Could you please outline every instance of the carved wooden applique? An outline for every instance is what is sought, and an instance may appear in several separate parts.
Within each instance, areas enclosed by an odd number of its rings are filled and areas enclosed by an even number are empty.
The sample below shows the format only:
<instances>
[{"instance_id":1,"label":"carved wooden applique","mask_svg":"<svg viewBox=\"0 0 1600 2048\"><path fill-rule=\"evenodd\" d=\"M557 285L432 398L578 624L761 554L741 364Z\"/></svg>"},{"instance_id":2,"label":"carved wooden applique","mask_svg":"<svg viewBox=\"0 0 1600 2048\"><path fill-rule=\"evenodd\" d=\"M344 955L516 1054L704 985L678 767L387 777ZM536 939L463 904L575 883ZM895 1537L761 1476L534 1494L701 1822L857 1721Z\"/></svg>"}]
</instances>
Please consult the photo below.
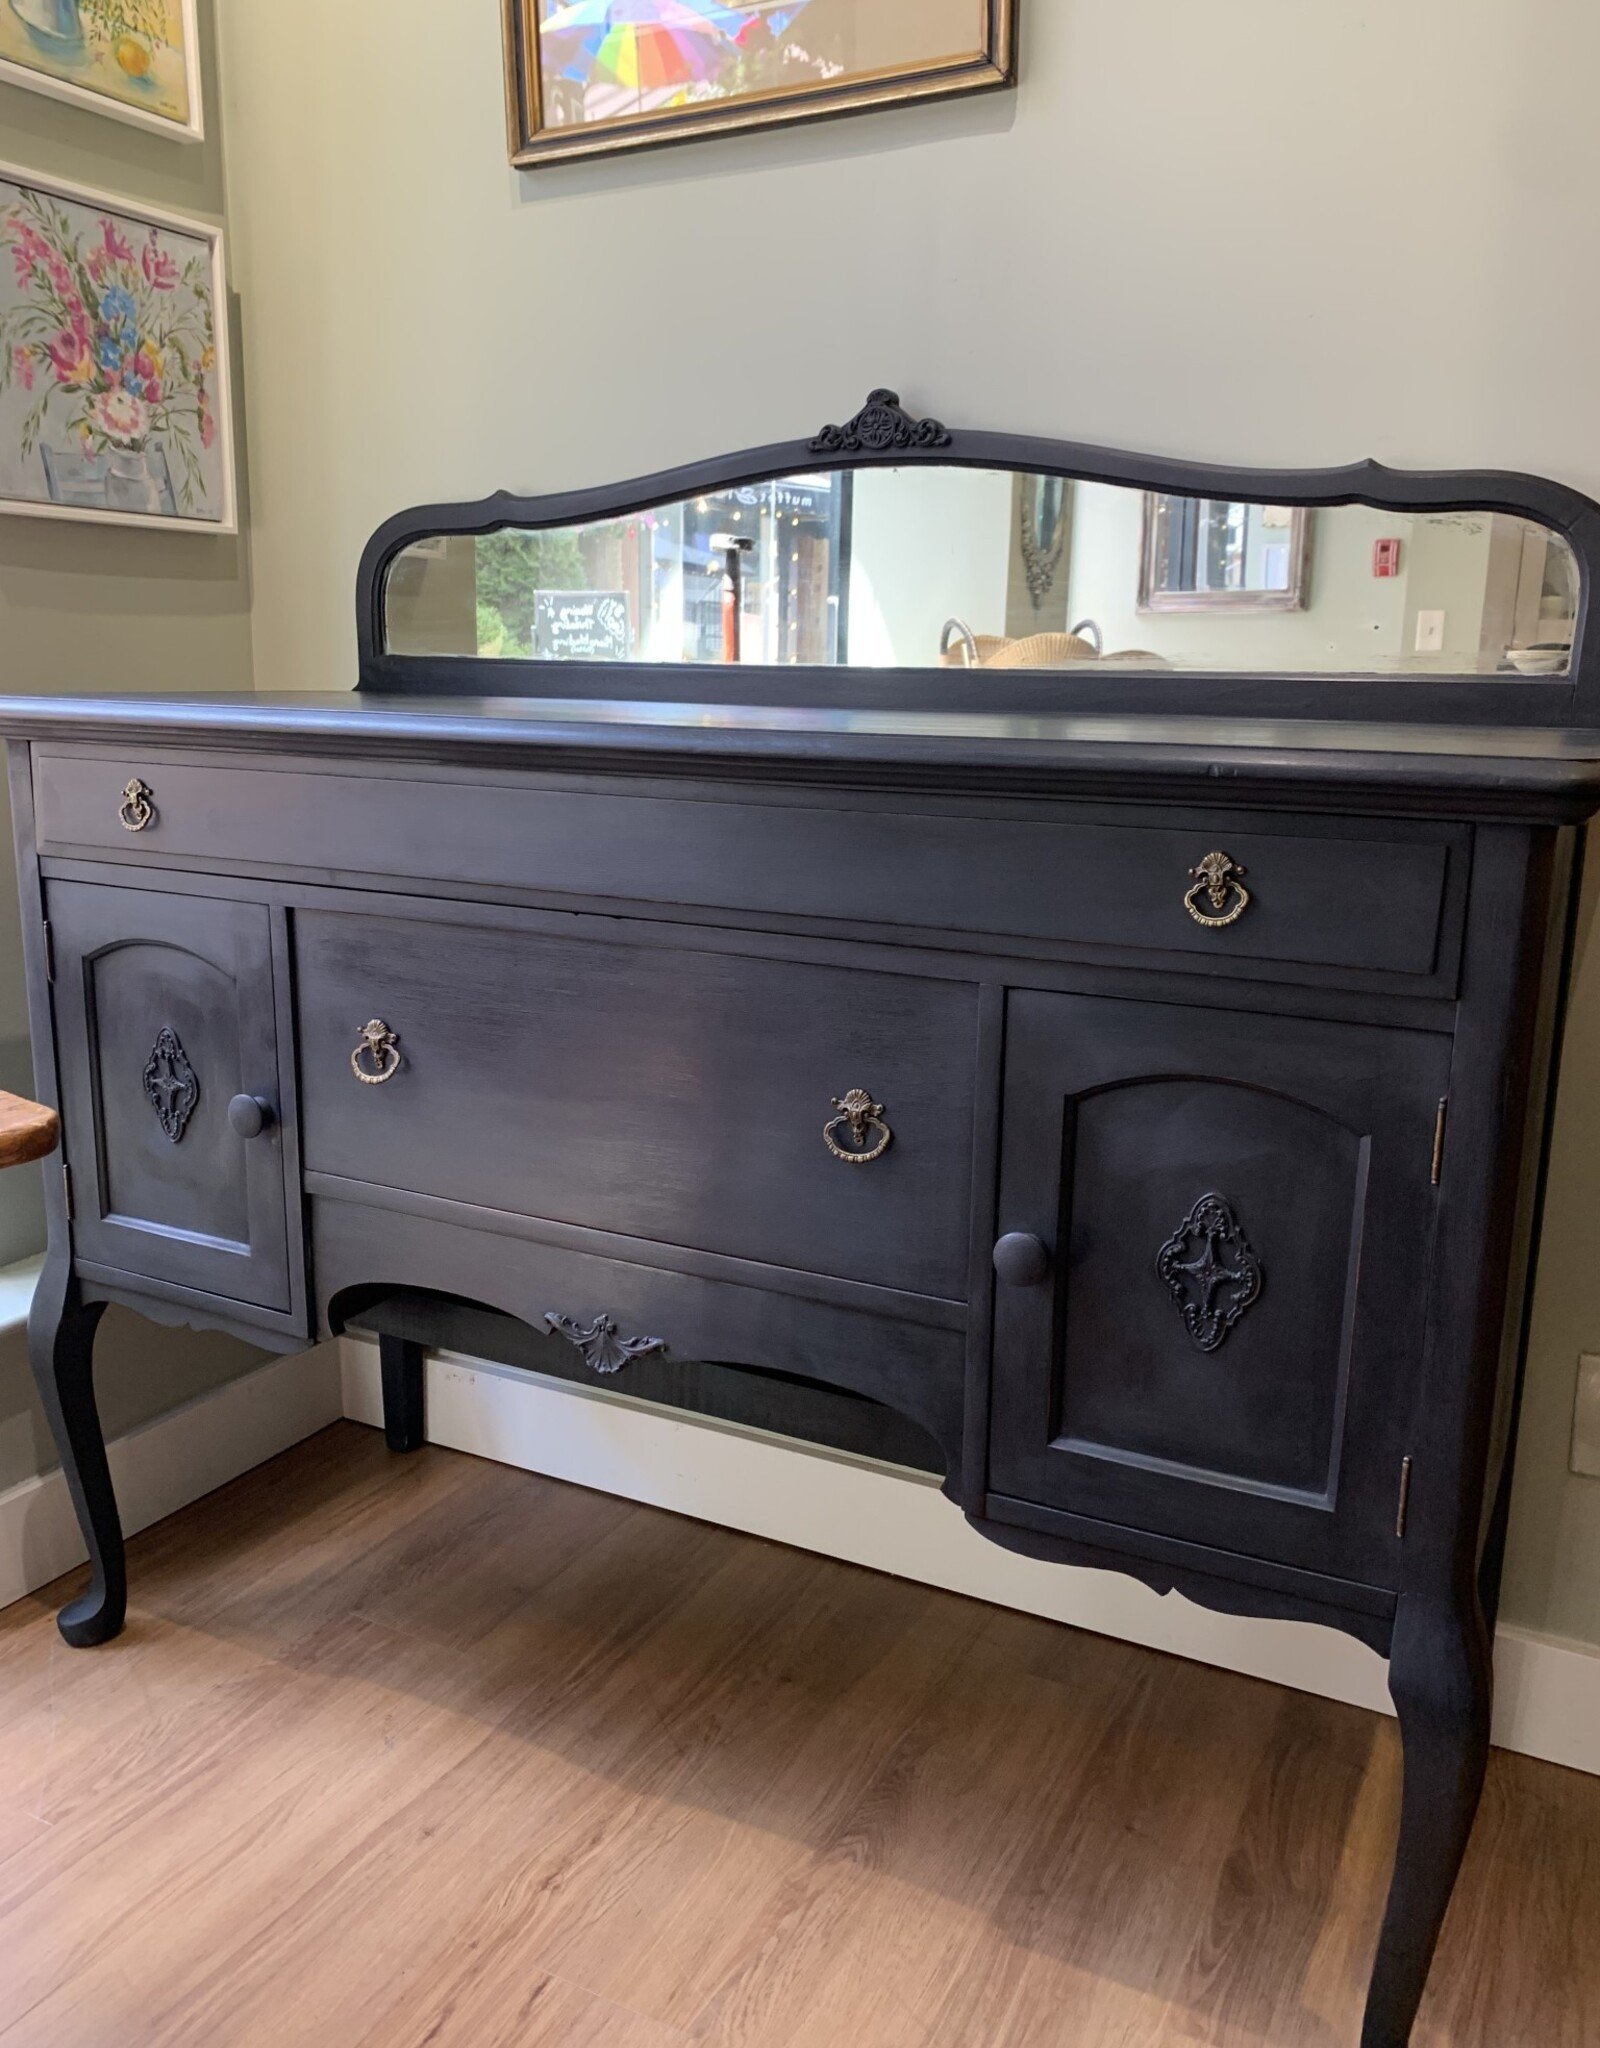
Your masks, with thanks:
<instances>
[{"instance_id":1,"label":"carved wooden applique","mask_svg":"<svg viewBox=\"0 0 1600 2048\"><path fill-rule=\"evenodd\" d=\"M552 1332L561 1336L579 1350L588 1366L599 1375L613 1375L637 1358L666 1349L664 1340L652 1337L622 1338L615 1320L608 1316L601 1315L586 1329L567 1317L551 1312L544 1318Z\"/></svg>"},{"instance_id":2,"label":"carved wooden applique","mask_svg":"<svg viewBox=\"0 0 1600 2048\"><path fill-rule=\"evenodd\" d=\"M1185 1326L1198 1349L1208 1353L1217 1349L1260 1293L1265 1273L1229 1202L1217 1193L1202 1195L1178 1229L1161 1248L1156 1269L1172 1295Z\"/></svg>"},{"instance_id":3,"label":"carved wooden applique","mask_svg":"<svg viewBox=\"0 0 1600 2048\"><path fill-rule=\"evenodd\" d=\"M200 1089L197 1077L174 1030L169 1026L161 1028L144 1070L143 1079L145 1093L156 1113L165 1134L174 1145L180 1143L199 1100Z\"/></svg>"},{"instance_id":4,"label":"carved wooden applique","mask_svg":"<svg viewBox=\"0 0 1600 2048\"><path fill-rule=\"evenodd\" d=\"M809 442L811 451L818 454L839 453L882 452L920 448L942 448L951 445L952 435L938 419L918 419L905 411L896 392L881 388L873 391L861 411L843 426L828 424Z\"/></svg>"}]
</instances>

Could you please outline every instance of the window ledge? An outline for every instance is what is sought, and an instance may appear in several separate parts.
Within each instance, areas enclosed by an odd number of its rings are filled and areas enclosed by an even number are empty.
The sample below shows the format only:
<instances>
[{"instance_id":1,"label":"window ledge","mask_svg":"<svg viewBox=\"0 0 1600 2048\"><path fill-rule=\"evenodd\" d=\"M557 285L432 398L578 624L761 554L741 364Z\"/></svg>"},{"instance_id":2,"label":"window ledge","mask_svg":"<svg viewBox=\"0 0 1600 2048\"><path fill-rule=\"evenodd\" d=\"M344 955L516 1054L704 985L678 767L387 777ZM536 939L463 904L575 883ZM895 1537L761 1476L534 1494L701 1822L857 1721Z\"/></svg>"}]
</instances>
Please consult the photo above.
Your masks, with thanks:
<instances>
[{"instance_id":1,"label":"window ledge","mask_svg":"<svg viewBox=\"0 0 1600 2048\"><path fill-rule=\"evenodd\" d=\"M0 1269L0 1337L25 1329L36 1285L45 1264L43 1253Z\"/></svg>"}]
</instances>

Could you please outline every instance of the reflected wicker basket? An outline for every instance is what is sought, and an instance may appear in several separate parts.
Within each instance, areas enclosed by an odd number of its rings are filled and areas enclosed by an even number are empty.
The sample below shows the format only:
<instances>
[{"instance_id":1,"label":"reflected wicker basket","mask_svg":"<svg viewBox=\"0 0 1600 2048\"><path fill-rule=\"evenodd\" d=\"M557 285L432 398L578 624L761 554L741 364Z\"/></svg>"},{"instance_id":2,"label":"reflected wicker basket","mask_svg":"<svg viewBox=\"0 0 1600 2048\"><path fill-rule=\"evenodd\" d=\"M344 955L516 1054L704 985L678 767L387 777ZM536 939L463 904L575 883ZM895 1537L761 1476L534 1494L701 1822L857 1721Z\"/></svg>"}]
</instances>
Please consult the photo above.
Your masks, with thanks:
<instances>
[{"instance_id":1,"label":"reflected wicker basket","mask_svg":"<svg viewBox=\"0 0 1600 2048\"><path fill-rule=\"evenodd\" d=\"M1164 658L1146 650L1128 649L1101 656L1086 637L1056 630L1012 639L997 635L977 634L970 636L977 660L972 660L965 638L954 641L940 653L941 667L1005 670L1060 670L1083 662L1145 668L1162 668L1170 665Z\"/></svg>"},{"instance_id":2,"label":"reflected wicker basket","mask_svg":"<svg viewBox=\"0 0 1600 2048\"><path fill-rule=\"evenodd\" d=\"M999 641L992 654L983 654L980 640L980 666L993 669L1057 669L1084 661L1094 661L1099 658L1092 642L1085 637L1065 632L1044 632L1020 638Z\"/></svg>"}]
</instances>

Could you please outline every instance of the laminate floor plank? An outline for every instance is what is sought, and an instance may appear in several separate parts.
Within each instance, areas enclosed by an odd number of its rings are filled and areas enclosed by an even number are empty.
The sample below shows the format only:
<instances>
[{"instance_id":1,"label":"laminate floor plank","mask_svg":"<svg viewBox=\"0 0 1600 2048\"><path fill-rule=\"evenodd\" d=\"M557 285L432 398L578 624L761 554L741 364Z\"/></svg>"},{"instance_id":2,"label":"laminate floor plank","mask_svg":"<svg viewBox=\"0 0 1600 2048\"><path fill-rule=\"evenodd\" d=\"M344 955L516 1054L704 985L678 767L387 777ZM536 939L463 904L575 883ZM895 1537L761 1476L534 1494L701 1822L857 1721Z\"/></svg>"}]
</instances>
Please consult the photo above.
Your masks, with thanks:
<instances>
[{"instance_id":1,"label":"laminate floor plank","mask_svg":"<svg viewBox=\"0 0 1600 2048\"><path fill-rule=\"evenodd\" d=\"M762 1569L708 1582L664 1644L670 1665L629 1708L638 1726L628 1797L603 1799L588 1785L568 1815L545 1813L515 1856L493 1869L440 1966L467 1987L483 1974L515 1980L541 1968L669 2026L700 2003L706 1986L746 1947L764 1898L811 1855L807 1838L826 1827L825 1803L847 1799L850 1759L831 1746L832 1769L818 1767L832 1692L871 1708L873 1671L889 1660L918 1608L901 1601L893 1616L870 1574L846 1574L795 1553L745 1545L743 1558ZM421 2042L400 2002L362 2040ZM787 1773L795 1778L785 1811L771 1793L772 1780ZM694 1675L690 1648L698 1643L706 1668ZM741 1813L747 1801L764 1809L757 1823Z\"/></svg>"},{"instance_id":2,"label":"laminate floor plank","mask_svg":"<svg viewBox=\"0 0 1600 2048\"><path fill-rule=\"evenodd\" d=\"M5 1794L47 1823L60 1822L87 1806L100 1826L109 1821L108 1800L135 1797L141 1783L168 1787L175 1772L192 1771L208 1749L233 1745L252 1686L284 1691L293 1675L274 1672L272 1661L152 1617L141 1617L115 1659L93 1660L68 1648L53 1629L34 1625L15 1647L0 1633L0 1673L29 1666L30 1684L0 1687L0 1726L4 1731ZM91 1660L101 1665L91 1674L82 1669Z\"/></svg>"},{"instance_id":3,"label":"laminate floor plank","mask_svg":"<svg viewBox=\"0 0 1600 2048\"><path fill-rule=\"evenodd\" d=\"M1320 1934L1335 1909L1344 1873L1340 1850L1354 1818L1372 1762L1374 1731L1370 1717L1344 1706L1298 1696L1279 1696L1272 1727L1249 1769L1246 1801L1206 1910L1205 1923L1186 1958L1181 1995L1169 2015L1183 2018L1198 2040L1219 2048L1240 2048L1285 2037L1315 2042L1320 2014L1309 1985ZM1370 1957L1381 1915L1381 1887L1363 1887L1362 1954ZM1339 2009L1345 2013L1360 1990L1360 1962L1339 1986ZM1398 1815L1384 1813L1386 1840ZM1340 2037L1328 2026L1328 2048Z\"/></svg>"},{"instance_id":4,"label":"laminate floor plank","mask_svg":"<svg viewBox=\"0 0 1600 2048\"><path fill-rule=\"evenodd\" d=\"M964 1653L952 1658L947 1675L837 1818L808 1865L771 1905L753 1951L740 1959L694 2026L698 2037L719 2043L784 2044L825 2040L844 2012L860 2016L862 2038L897 2043L929 2040L942 2003L974 1975L1007 1882L1034 1827L1043 1788L1077 1783L1082 1762L1072 1749L1072 1696L1089 1712L1115 1713L1132 1671L1131 1655L1120 1645L1093 1644L1071 1697L1038 1676L1027 1653L1048 1631L1048 1623L1012 1628L1013 1617L989 1613Z\"/></svg>"},{"instance_id":5,"label":"laminate floor plank","mask_svg":"<svg viewBox=\"0 0 1600 2048\"><path fill-rule=\"evenodd\" d=\"M224 2041L240 2004L258 1996L292 2040L324 2026L333 2040L348 2041L404 1970L457 1949L471 1904L486 1890L537 1897L545 1862L573 1854L622 1805L648 1793L662 1770L681 1769L687 1743L674 1721L676 1697L702 1691L719 1655L712 1624L724 1622L723 1658L734 1668L752 1625L778 1625L769 1610L773 1574L737 1539L718 1529L688 1524L675 1548L661 1543L662 1518L633 1513L603 1537L514 1622L483 1639L472 1657L355 1621L301 1662L322 1676L343 1670L350 1703L394 1720L385 1748L424 1733L428 1771L408 1776L402 1756L371 1758L371 1742L351 1757L316 1740L334 1777L320 1811L286 1828L286 1809L316 1787L302 1781L299 1754L282 1759L288 1785L270 1810L251 1819L260 1841L215 1940L195 1944L195 1968L165 1971L157 2037L166 2044ZM98 2007L97 1977L112 1983L124 1967L116 1951L32 2015L39 2038L74 2048L94 2038L75 2018ZM368 1657L366 1637L386 1637L400 1647L390 1666ZM733 1575L748 1583L743 1601L717 1603L716 1583ZM428 1707L465 1718L427 1743ZM475 1696L489 1667L511 1680L486 1700ZM808 1577L823 1569L819 1560L783 1552ZM367 1778L377 1768L389 1797L372 1797ZM184 1901L189 1929L204 1900Z\"/></svg>"},{"instance_id":6,"label":"laminate floor plank","mask_svg":"<svg viewBox=\"0 0 1600 2048\"><path fill-rule=\"evenodd\" d=\"M434 1987L399 2019L399 2032L381 2031L370 2037L392 2048L521 2048L689 2048L684 2034L541 1973L509 1978L484 1970L442 1994Z\"/></svg>"},{"instance_id":7,"label":"laminate floor plank","mask_svg":"<svg viewBox=\"0 0 1600 2048\"><path fill-rule=\"evenodd\" d=\"M393 1459L376 1433L341 1424L135 1541L130 1632L100 1652L70 1653L54 1632L58 1586L0 1616L0 2048L840 2048L1346 2048L1355 2041L1397 1812L1400 1758L1392 1724L1320 1701L449 1453ZM1416 2048L1587 2048L1600 2039L1600 1782L1498 1753Z\"/></svg>"},{"instance_id":8,"label":"laminate floor plank","mask_svg":"<svg viewBox=\"0 0 1600 2048\"><path fill-rule=\"evenodd\" d=\"M738 1543L727 1532L686 1524L691 1540L670 1552L636 1513L610 1529L570 1574L514 1623L480 1642L472 1656L360 1620L328 1621L271 1667L273 1699L239 1717L238 1753L182 1787L182 1826L159 1803L129 1816L129 1828L161 1845L141 1861L164 1881L169 1926L146 1929L144 1911L34 2016L39 2038L73 2048L80 2036L71 2012L88 2013L84 2043L94 2040L95 1979L117 1979L128 1941L176 1937L193 1964L161 1972L160 2040L221 2039L237 1975L273 1965L298 1934L318 1940L331 1919L325 1892L355 1893L352 1936L361 1947L380 1870L394 1880L392 1843L375 1862L367 1845L393 1815L409 1816L472 1753L483 1747L482 1769L446 1794L433 1819L408 1820L413 1860L423 1867L418 1913L445 1926L432 1867L457 1852L472 1872L483 1864L461 1813L513 1844L505 1815L520 1809L536 1826L540 1799L555 1804L564 1780L552 1757L521 1786L513 1770L536 1723L550 1728L571 1705L553 1674L568 1665L581 1672L596 1718L571 1730L572 1747L594 1749L600 1768L576 1767L586 1791L621 1798L629 1761L601 1679L604 1651L613 1691L637 1690L638 1674L629 1660L649 1622L696 1583L696 1549L735 1560ZM62 1829L45 1868L44 1890L12 1905L0 1888L0 1943L17 1940L40 1970L78 1941L80 1922L100 1916L104 1891L130 1879L115 1855L125 1838L113 1832L91 1869L76 1832ZM292 1679L287 1714L273 1713L284 1678ZM351 1990L354 1973L347 1967L333 1977L341 1996ZM644 1724L659 1739L661 1717L650 1707ZM516 1722L513 1709L532 1693L535 1705ZM508 1777L521 1808L502 1805ZM494 1727L508 1730L503 1745L485 1744ZM235 1871L232 1885L218 1883L219 1864ZM279 1981L297 1994L304 1978ZM198 1939L215 1915L215 1935Z\"/></svg>"},{"instance_id":9,"label":"laminate floor plank","mask_svg":"<svg viewBox=\"0 0 1600 2048\"><path fill-rule=\"evenodd\" d=\"M1600 1972L1593 1953L1600 1934L1600 1779L1553 1769L1526 1758L1497 1752L1458 1894L1446 1923L1435 1973L1416 2029L1416 2048L1449 2048L1476 2027L1485 2041L1536 2041L1551 2048L1593 2048L1600 2040Z\"/></svg>"},{"instance_id":10,"label":"laminate floor plank","mask_svg":"<svg viewBox=\"0 0 1600 2048\"><path fill-rule=\"evenodd\" d=\"M26 2018L0 2036L70 2048L101 2048L107 2039L100 1995L137 1977L147 1984L156 2040L166 2040L172 2011L242 1941L257 1940L263 1918L275 1918L325 1870L341 1866L377 1820L486 1739L481 1667L450 1706L452 1653L353 1620L308 1646L298 1668L268 1667L258 1692L240 1699L233 1740L129 1799L113 1797L104 1819L87 1809L53 1826L31 1855L0 1865L0 1951L6 1958L6 1996ZM507 1680L520 1689L527 1677L518 1659Z\"/></svg>"},{"instance_id":11,"label":"laminate floor plank","mask_svg":"<svg viewBox=\"0 0 1600 2048\"><path fill-rule=\"evenodd\" d=\"M1024 1849L996 1906L981 1972L962 1980L933 2037L938 2048L981 2040L1003 2040L1012 2048L1159 2037L1160 2018L1184 1987L1187 1954L1244 1819L1252 1764L1268 1739L1283 1697L1273 1689L1220 1673L1202 1689L1188 1685L1184 1665L1140 1657L1135 1680L1111 1714L1087 1717L1068 1731L1081 1759L1077 1781L1059 1789L1043 1783Z\"/></svg>"}]
</instances>

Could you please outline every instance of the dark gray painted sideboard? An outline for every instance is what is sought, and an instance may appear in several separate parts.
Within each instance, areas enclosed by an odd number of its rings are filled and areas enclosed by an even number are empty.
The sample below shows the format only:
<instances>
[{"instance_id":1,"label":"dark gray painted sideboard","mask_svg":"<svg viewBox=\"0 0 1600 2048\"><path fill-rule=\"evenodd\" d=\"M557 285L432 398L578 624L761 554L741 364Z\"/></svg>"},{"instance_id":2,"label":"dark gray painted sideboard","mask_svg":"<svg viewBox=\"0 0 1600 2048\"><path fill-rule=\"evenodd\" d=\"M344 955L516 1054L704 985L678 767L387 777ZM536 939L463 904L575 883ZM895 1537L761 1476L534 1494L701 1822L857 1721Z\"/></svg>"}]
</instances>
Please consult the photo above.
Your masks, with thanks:
<instances>
[{"instance_id":1,"label":"dark gray painted sideboard","mask_svg":"<svg viewBox=\"0 0 1600 2048\"><path fill-rule=\"evenodd\" d=\"M584 499L416 514L377 537L362 576L363 690L347 697L5 699L40 1096L63 1110L66 1166L51 1179L51 1253L31 1324L34 1364L93 1557L92 1587L61 1616L69 1643L102 1643L123 1624L124 1557L91 1384L94 1325L107 1301L290 1348L358 1321L383 1332L387 1424L397 1449L422 1440L422 1345L515 1329L507 1356L713 1408L733 1368L759 1375L765 1419L823 1438L887 1410L977 1529L1018 1552L1117 1570L1223 1610L1331 1623L1388 1656L1407 1762L1397 1866L1362 2038L1366 2048L1406 2042L1482 1785L1511 1445L1580 827L1600 801L1600 753L1581 638L1571 679L1513 724L1507 684L1028 677L696 672L596 669L547 696L548 667L500 664L492 698L468 693L484 665L386 655L380 619L386 567L409 537L576 519L817 462L804 442ZM1551 523L1592 573L1595 509L1572 494L1514 478L1240 477L996 437L946 436L937 458L1312 504L1496 504ZM914 465L932 450L867 441L829 459Z\"/></svg>"}]
</instances>

